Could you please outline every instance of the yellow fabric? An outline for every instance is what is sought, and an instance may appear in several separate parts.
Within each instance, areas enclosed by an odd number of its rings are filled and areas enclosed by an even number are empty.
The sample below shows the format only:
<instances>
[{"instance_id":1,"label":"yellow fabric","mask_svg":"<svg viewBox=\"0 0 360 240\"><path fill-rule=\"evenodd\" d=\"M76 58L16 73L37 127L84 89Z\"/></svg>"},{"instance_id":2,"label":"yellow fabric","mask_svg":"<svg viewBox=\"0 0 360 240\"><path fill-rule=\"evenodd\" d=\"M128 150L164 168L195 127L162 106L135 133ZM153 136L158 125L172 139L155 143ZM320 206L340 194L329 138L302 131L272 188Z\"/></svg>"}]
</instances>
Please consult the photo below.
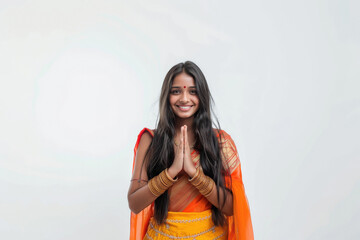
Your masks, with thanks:
<instances>
[{"instance_id":1,"label":"yellow fabric","mask_svg":"<svg viewBox=\"0 0 360 240\"><path fill-rule=\"evenodd\" d=\"M207 210L202 212L169 212L166 220L162 225L158 225L153 217L150 220L147 231L145 235L144 240L162 240L169 239L210 240L223 240L227 239L227 231L226 227L216 226L214 224L211 217L211 210Z\"/></svg>"}]
</instances>

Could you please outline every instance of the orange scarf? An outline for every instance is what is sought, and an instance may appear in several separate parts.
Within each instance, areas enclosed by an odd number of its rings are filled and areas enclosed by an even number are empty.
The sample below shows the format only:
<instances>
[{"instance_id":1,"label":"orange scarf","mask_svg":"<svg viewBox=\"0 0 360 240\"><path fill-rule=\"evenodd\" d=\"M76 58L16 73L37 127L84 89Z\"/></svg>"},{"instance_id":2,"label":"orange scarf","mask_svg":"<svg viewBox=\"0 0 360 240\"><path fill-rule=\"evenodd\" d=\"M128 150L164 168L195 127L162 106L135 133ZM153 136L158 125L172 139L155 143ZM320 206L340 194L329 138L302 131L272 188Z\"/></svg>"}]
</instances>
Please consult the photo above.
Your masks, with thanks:
<instances>
[{"instance_id":1,"label":"orange scarf","mask_svg":"<svg viewBox=\"0 0 360 240\"><path fill-rule=\"evenodd\" d=\"M227 163L223 165L228 167L231 174L231 185L229 177L225 179L227 186L231 188L233 195L233 216L226 217L228 225L228 240L253 240L254 238L252 225L249 206L242 180L241 166L236 147L231 137L222 129L220 146L223 150L224 155L222 160ZM197 191L191 190L192 189L185 176L181 179L180 177L178 184L173 186L169 191L171 191L171 195L169 204L175 209L180 212L199 212L207 210L211 208L211 203ZM154 206L154 202L137 214L131 212L130 227L130 240L143 240L146 233L150 218L153 216ZM133 169L135 162L135 157L142 134L147 130L152 136L154 135L153 131L145 127L139 134L135 146L134 150ZM194 150L191 155L196 166L200 165L200 156L198 152ZM172 201L172 199L176 199L176 201Z\"/></svg>"}]
</instances>

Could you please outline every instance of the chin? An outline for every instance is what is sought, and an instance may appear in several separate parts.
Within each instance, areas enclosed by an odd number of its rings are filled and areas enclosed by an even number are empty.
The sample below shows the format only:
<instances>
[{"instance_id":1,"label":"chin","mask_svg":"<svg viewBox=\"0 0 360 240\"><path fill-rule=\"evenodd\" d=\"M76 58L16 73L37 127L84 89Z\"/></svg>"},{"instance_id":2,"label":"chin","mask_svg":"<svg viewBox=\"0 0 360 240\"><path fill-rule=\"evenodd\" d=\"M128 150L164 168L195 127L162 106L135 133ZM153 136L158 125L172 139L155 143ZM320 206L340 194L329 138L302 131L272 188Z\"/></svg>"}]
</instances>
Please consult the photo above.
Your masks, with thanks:
<instances>
[{"instance_id":1,"label":"chin","mask_svg":"<svg viewBox=\"0 0 360 240\"><path fill-rule=\"evenodd\" d=\"M190 113L192 114L176 114L177 117L183 119L187 119L193 117L195 113Z\"/></svg>"}]
</instances>

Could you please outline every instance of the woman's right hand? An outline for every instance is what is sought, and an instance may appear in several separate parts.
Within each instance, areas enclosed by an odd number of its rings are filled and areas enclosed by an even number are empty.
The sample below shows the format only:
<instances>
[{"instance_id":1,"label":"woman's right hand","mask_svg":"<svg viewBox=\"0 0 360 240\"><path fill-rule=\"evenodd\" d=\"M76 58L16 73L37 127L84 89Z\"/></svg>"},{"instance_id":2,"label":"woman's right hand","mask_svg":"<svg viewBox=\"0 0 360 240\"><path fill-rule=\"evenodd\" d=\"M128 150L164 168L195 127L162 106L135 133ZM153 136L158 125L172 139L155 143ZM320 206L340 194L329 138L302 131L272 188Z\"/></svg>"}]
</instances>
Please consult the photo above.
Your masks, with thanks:
<instances>
[{"instance_id":1,"label":"woman's right hand","mask_svg":"<svg viewBox=\"0 0 360 240\"><path fill-rule=\"evenodd\" d=\"M175 154L174 162L173 163L168 170L168 175L169 173L170 177L175 178L178 174L183 168L184 160L184 138L182 133L180 139L180 143L174 148ZM184 131L184 126L182 126L181 129L181 133Z\"/></svg>"}]
</instances>

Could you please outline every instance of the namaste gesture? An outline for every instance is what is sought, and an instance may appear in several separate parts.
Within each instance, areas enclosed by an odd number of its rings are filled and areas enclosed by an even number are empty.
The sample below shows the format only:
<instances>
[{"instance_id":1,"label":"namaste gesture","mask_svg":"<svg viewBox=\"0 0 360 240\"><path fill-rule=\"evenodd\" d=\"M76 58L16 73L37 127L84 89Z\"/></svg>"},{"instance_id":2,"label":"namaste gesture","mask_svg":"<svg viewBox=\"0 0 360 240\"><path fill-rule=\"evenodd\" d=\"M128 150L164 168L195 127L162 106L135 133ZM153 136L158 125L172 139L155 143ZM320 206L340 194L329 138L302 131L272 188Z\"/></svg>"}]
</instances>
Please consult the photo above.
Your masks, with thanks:
<instances>
[{"instance_id":1,"label":"namaste gesture","mask_svg":"<svg viewBox=\"0 0 360 240\"><path fill-rule=\"evenodd\" d=\"M171 166L168 171L169 175L174 178L183 170L184 170L187 175L189 175L190 178L194 176L196 172L196 169L192 160L191 155L191 150L188 139L187 126L185 125L181 127L180 143L179 144L175 144L175 156L173 164Z\"/></svg>"}]
</instances>

